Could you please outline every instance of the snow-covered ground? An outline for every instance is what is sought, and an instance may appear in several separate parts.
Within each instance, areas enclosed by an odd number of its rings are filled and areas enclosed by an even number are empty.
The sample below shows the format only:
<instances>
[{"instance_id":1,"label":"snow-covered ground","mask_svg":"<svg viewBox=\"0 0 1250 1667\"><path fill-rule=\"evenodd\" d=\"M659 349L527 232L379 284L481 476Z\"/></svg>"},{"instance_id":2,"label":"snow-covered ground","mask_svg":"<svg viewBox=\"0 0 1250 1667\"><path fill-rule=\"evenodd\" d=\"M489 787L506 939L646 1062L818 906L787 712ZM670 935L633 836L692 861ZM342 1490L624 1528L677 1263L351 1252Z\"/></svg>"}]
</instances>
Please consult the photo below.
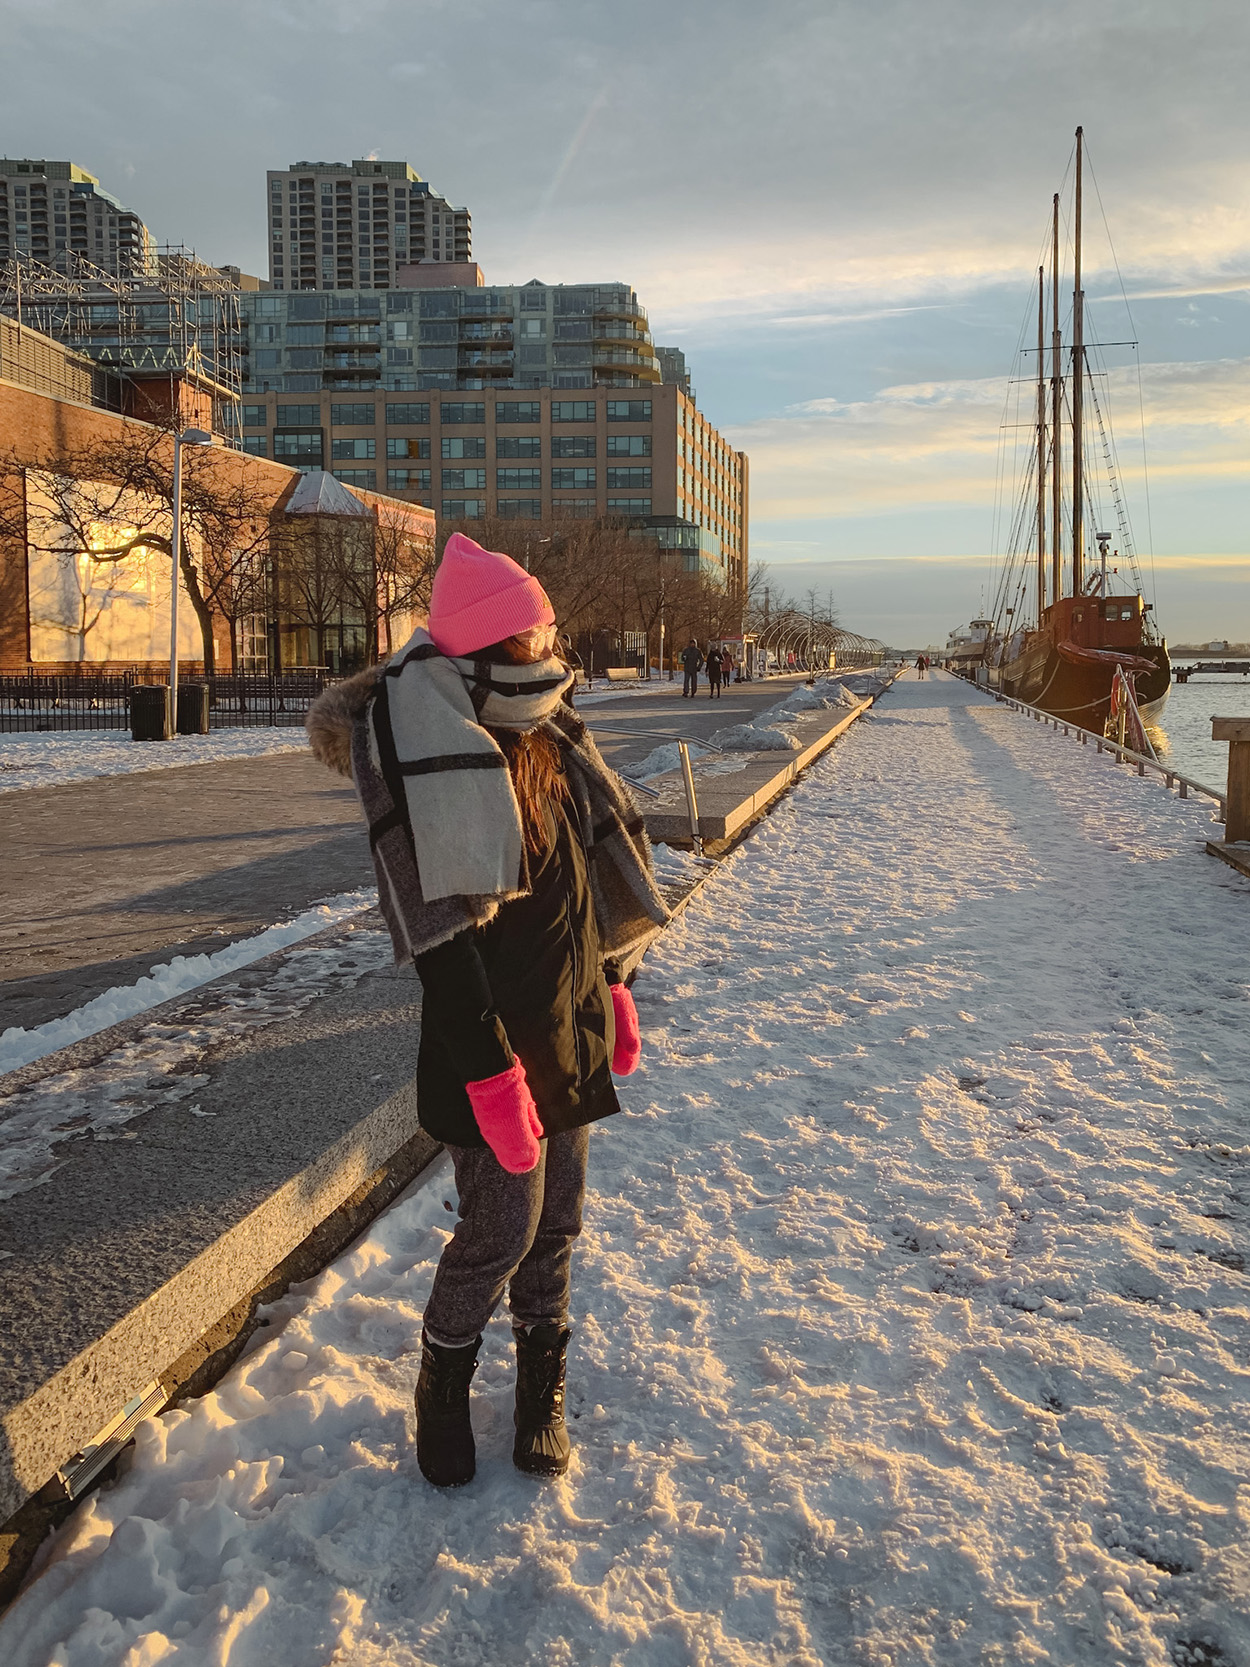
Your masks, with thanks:
<instances>
[{"instance_id":1,"label":"snow-covered ground","mask_svg":"<svg viewBox=\"0 0 1250 1667\"><path fill-rule=\"evenodd\" d=\"M211 953L174 957L171 961L151 967L149 974L126 986L115 986L66 1015L33 1028L11 1027L0 1034L0 1073L9 1072L95 1034L228 973L239 970L276 951L313 936L377 905L376 888L364 888L319 900L295 916Z\"/></svg>"},{"instance_id":2,"label":"snow-covered ground","mask_svg":"<svg viewBox=\"0 0 1250 1667\"><path fill-rule=\"evenodd\" d=\"M205 736L180 736L153 743L134 742L124 730L0 734L0 792L61 785L94 778L307 749L308 739L301 725L215 730Z\"/></svg>"},{"instance_id":3,"label":"snow-covered ground","mask_svg":"<svg viewBox=\"0 0 1250 1667\"><path fill-rule=\"evenodd\" d=\"M440 1495L416 1471L410 1431L422 1307L455 1200L445 1170L398 1202L337 1264L278 1303L247 1354L214 1393L143 1427L125 1475L79 1510L0 1629L0 1658L15 1667L345 1663L411 1667L541 1661L560 1667L962 1667L1244 1664L1250 1660L1250 1127L1250 1031L1244 951L1250 884L1202 852L1211 813L949 680L904 681L797 786L654 948L637 981L645 1064L622 1090L628 1112L593 1131L591 1195L574 1271L578 1324L569 1365L574 1464L563 1482L536 1484L510 1468L511 1344L503 1318L490 1327L475 1391L480 1473L468 1490Z\"/></svg>"}]
</instances>

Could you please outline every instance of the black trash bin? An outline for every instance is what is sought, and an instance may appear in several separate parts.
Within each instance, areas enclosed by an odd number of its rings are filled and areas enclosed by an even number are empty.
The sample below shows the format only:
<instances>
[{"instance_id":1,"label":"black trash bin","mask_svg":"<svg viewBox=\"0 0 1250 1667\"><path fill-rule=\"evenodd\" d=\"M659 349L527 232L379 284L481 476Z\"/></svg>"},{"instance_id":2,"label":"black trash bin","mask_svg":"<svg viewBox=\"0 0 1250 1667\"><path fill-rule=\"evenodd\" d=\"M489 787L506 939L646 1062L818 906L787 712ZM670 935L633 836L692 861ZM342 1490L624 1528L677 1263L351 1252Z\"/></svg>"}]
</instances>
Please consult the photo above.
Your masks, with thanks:
<instances>
[{"instance_id":1,"label":"black trash bin","mask_svg":"<svg viewBox=\"0 0 1250 1667\"><path fill-rule=\"evenodd\" d=\"M209 686L205 684L180 682L177 691L177 733L182 735L205 734L209 733Z\"/></svg>"},{"instance_id":2,"label":"black trash bin","mask_svg":"<svg viewBox=\"0 0 1250 1667\"><path fill-rule=\"evenodd\" d=\"M136 741L165 740L169 734L168 720L169 716L168 686L163 684L155 685L134 685L130 692L130 714L132 739Z\"/></svg>"}]
</instances>

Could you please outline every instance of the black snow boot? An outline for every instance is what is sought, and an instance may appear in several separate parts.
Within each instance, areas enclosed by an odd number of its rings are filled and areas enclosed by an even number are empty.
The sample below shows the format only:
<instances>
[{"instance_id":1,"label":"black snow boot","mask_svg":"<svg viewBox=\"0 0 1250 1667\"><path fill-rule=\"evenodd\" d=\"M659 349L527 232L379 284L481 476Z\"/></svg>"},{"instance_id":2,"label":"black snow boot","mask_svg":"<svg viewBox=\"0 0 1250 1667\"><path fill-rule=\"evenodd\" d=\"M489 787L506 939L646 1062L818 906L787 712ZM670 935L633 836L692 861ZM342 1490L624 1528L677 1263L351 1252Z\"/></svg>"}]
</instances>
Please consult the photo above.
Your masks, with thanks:
<instances>
[{"instance_id":1,"label":"black snow boot","mask_svg":"<svg viewBox=\"0 0 1250 1667\"><path fill-rule=\"evenodd\" d=\"M543 1476L559 1476L568 1469L570 1446L565 1420L565 1358L571 1330L552 1324L514 1329L517 1358L514 1464L525 1473Z\"/></svg>"},{"instance_id":2,"label":"black snow boot","mask_svg":"<svg viewBox=\"0 0 1250 1667\"><path fill-rule=\"evenodd\" d=\"M417 1422L417 1454L419 1467L426 1480L437 1487L455 1487L469 1483L475 1474L475 1447L470 1418L469 1387L476 1368L481 1336L470 1346L456 1348L440 1346L423 1335L422 1359L415 1395Z\"/></svg>"}]
</instances>

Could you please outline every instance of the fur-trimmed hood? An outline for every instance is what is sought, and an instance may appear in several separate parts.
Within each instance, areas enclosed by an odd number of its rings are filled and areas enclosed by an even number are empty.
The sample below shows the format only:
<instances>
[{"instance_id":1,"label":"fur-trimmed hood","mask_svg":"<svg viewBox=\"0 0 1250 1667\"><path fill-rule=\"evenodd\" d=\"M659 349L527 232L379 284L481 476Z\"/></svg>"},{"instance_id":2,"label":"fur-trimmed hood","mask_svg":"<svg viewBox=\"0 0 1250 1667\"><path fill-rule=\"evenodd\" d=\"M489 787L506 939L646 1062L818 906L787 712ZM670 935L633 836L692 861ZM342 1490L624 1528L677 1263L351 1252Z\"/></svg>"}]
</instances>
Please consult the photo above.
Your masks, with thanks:
<instances>
[{"instance_id":1,"label":"fur-trimmed hood","mask_svg":"<svg viewBox=\"0 0 1250 1667\"><path fill-rule=\"evenodd\" d=\"M345 777L352 777L351 756L352 729L373 693L382 667L373 667L325 689L310 706L304 721L312 752L318 761Z\"/></svg>"}]
</instances>

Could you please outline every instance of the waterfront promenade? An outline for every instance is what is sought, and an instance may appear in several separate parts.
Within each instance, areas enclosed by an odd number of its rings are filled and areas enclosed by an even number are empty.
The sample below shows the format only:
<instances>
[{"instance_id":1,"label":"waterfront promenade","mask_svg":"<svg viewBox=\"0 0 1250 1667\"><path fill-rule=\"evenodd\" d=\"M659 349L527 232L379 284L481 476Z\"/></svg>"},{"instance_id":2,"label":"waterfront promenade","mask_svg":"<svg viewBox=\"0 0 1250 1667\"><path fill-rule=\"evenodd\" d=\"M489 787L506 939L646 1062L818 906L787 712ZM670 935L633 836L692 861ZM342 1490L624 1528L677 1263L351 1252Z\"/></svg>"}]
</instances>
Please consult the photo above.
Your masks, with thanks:
<instances>
[{"instance_id":1,"label":"waterfront promenade","mask_svg":"<svg viewBox=\"0 0 1250 1667\"><path fill-rule=\"evenodd\" d=\"M1250 1128L1246 945L1250 883L1205 854L1212 806L1168 792L950 678L907 676L786 796L651 951L637 979L644 1065L621 1090L627 1113L595 1128L569 1384L575 1459L565 1482L541 1487L511 1471L511 1345L503 1319L488 1332L478 1390L479 1478L462 1493L438 1495L416 1473L410 1413L422 1307L455 1194L437 1169L323 1274L275 1304L268 1328L214 1393L144 1427L122 1479L77 1512L33 1585L0 1622L0 1656L20 1667L193 1658L290 1665L323 1659L425 1663L832 1664L1237 1664L1250 1656L1244 1549L1250 1496Z\"/></svg>"}]
</instances>

